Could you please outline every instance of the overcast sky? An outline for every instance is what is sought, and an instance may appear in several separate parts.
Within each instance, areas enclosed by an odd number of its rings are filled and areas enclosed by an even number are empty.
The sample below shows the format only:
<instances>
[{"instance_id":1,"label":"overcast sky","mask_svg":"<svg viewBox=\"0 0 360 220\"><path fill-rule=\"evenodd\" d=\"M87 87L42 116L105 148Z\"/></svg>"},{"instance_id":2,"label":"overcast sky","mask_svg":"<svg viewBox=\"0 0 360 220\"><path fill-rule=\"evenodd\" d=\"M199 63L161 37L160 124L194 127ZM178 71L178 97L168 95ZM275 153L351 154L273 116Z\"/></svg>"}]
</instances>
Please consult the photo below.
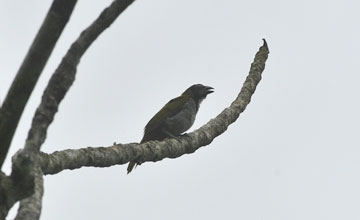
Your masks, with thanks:
<instances>
[{"instance_id":1,"label":"overcast sky","mask_svg":"<svg viewBox=\"0 0 360 220\"><path fill-rule=\"evenodd\" d=\"M55 220L72 219L140 219L179 220L188 219L317 220L360 219L360 181L359 100L360 2L353 0L288 1L284 0L226 0L222 1L204 0L138 0L123 13L110 28L103 33L90 48L81 61L75 82L65 98L48 132L48 137L41 149L46 152L71 148L109 146L115 141L119 143L137 142L142 138L143 128L150 118L169 100L179 95L192 84L200 83L214 87L215 91L201 105L193 130L205 123L230 104L240 90L254 56L264 38L268 41L270 52L263 77L247 109L234 124L211 144L192 154L155 163L145 163L127 176L125 166L114 166L110 168L84 168L73 171L65 171L53 176L46 176L42 218ZM52 1L2 1L0 11L0 99L3 99ZM11 146L11 155L24 145L31 120L47 82L70 45L111 1L82 1L77 5L29 101ZM9 173L11 164L8 156L5 168Z\"/></svg>"}]
</instances>

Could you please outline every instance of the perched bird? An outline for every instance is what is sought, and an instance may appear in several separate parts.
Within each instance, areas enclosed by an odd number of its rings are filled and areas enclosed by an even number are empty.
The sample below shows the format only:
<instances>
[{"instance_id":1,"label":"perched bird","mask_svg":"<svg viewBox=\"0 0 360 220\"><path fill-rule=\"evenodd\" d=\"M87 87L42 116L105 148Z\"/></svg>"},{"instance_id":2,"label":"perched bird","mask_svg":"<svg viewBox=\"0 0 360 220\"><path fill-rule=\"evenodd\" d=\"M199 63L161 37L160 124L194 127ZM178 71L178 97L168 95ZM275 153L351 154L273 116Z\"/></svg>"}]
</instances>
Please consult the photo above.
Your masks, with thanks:
<instances>
[{"instance_id":1,"label":"perched bird","mask_svg":"<svg viewBox=\"0 0 360 220\"><path fill-rule=\"evenodd\" d=\"M193 124L201 102L205 99L208 94L214 92L212 87L206 86L199 84L195 84L190 87L184 92L179 96L171 100L157 113L152 117L145 127L144 131L144 135L140 143L142 143L153 140L157 140L160 141L166 138L176 138L189 129ZM136 164L136 162L130 162L127 169L127 172L130 173Z\"/></svg>"}]
</instances>

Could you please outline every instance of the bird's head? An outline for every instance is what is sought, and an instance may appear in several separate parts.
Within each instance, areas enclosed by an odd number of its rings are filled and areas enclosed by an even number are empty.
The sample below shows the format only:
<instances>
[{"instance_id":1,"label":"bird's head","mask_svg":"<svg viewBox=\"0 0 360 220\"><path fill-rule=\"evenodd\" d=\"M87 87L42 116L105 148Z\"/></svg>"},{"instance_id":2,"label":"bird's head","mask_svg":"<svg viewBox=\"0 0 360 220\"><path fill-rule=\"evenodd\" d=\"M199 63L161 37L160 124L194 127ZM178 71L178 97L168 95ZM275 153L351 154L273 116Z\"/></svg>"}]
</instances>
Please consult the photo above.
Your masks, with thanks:
<instances>
[{"instance_id":1,"label":"bird's head","mask_svg":"<svg viewBox=\"0 0 360 220\"><path fill-rule=\"evenodd\" d=\"M204 99L205 99L207 95L214 92L212 87L201 85L203 84L197 84L193 85L186 90L185 91L183 94L183 95L187 95L191 97L195 100L199 102L199 103Z\"/></svg>"}]
</instances>

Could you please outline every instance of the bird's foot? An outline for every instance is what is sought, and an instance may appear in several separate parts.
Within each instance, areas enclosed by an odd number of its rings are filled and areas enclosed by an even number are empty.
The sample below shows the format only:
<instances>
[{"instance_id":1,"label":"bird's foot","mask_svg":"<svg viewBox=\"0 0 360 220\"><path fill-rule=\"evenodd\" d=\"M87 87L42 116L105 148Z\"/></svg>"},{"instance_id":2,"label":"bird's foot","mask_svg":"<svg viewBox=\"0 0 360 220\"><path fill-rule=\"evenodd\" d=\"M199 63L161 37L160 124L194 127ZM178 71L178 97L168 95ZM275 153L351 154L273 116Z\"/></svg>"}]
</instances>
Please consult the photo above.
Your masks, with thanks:
<instances>
[{"instance_id":1,"label":"bird's foot","mask_svg":"<svg viewBox=\"0 0 360 220\"><path fill-rule=\"evenodd\" d=\"M186 133L184 133L180 135L180 137L184 137L187 138L185 137L190 137L190 135Z\"/></svg>"}]
</instances>

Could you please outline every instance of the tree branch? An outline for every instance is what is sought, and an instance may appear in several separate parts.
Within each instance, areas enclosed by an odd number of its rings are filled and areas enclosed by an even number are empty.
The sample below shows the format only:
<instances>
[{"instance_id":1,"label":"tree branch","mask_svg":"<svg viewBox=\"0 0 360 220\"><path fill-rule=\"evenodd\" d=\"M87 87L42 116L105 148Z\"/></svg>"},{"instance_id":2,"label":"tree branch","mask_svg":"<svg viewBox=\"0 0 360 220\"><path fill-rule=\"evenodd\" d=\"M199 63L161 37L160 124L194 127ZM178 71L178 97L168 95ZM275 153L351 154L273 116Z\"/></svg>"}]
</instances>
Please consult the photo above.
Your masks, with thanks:
<instances>
[{"instance_id":1,"label":"tree branch","mask_svg":"<svg viewBox=\"0 0 360 220\"><path fill-rule=\"evenodd\" d=\"M35 180L35 175L32 169L31 169L33 161L29 153L25 152L21 154L17 154L17 160L13 162L12 172L12 176L7 176L3 173L0 173L0 220L4 220L9 210L15 203L21 199L31 196L34 192ZM37 170L41 171L40 169Z\"/></svg>"},{"instance_id":2,"label":"tree branch","mask_svg":"<svg viewBox=\"0 0 360 220\"><path fill-rule=\"evenodd\" d=\"M35 185L34 192L31 196L24 199L20 202L20 205L15 220L38 220L40 217L42 206L42 199L44 191L43 184L43 174L40 168L40 167L37 166L35 170L35 180L34 178Z\"/></svg>"},{"instance_id":3,"label":"tree branch","mask_svg":"<svg viewBox=\"0 0 360 220\"><path fill-rule=\"evenodd\" d=\"M76 68L79 63L82 56L90 46L103 31L111 25L114 21L134 0L114 0L110 6L103 10L99 17L86 29L82 32L78 39L73 43L52 76L45 90L40 104L35 113L32 123L25 145L24 149L20 150L13 158L13 166L17 169L13 169L11 176L17 177L17 179L29 179L23 185L24 194L30 191L27 186L35 184L35 194L31 197L23 200L19 208L17 219L23 219L29 216L33 219L38 219L41 211L42 187L42 173L35 172L38 162L38 156L41 146L45 140L48 127L52 122L57 111L60 103L71 86L75 79L76 72ZM34 192L34 187L31 187L31 192ZM26 163L21 162L26 160ZM16 201L20 199L18 197Z\"/></svg>"},{"instance_id":4,"label":"tree branch","mask_svg":"<svg viewBox=\"0 0 360 220\"><path fill-rule=\"evenodd\" d=\"M70 0L66 1L60 0L54 0L39 31L36 36L16 76L0 109L0 168L4 162L14 134L23 111L29 98L46 63L51 54L54 47L71 15L77 0Z\"/></svg>"},{"instance_id":5,"label":"tree branch","mask_svg":"<svg viewBox=\"0 0 360 220\"><path fill-rule=\"evenodd\" d=\"M257 85L261 79L261 75L265 67L265 63L267 59L269 51L265 39L263 46L259 49L251 66L250 71L237 98L233 101L231 105L224 110L215 118L211 120L200 128L179 139L167 139L163 141L152 141L141 144L134 143L126 144L119 144L108 147L100 147L94 148L90 147L76 150L67 150L55 152L51 154L40 153L39 158L42 170L46 174L55 174L67 169L77 169L84 166L91 167L107 167L118 164L124 164L130 161L144 162L147 161L158 161L167 158L177 158L184 154L192 153L201 147L210 144L212 140L227 130L228 126L235 121L244 110L249 103L252 95L255 91Z\"/></svg>"},{"instance_id":6,"label":"tree branch","mask_svg":"<svg viewBox=\"0 0 360 220\"><path fill-rule=\"evenodd\" d=\"M71 86L75 79L77 65L78 65L82 56L89 47L104 30L110 26L110 24L135 0L115 0L109 7L105 9L95 21L88 28L84 30L76 41L72 45L62 60L62 61L52 76L44 92L41 103L37 110L33 119L32 126L29 132L28 139L24 148L30 148L39 151L42 144L45 140L48 127L52 122L57 111L60 103Z\"/></svg>"},{"instance_id":7,"label":"tree branch","mask_svg":"<svg viewBox=\"0 0 360 220\"><path fill-rule=\"evenodd\" d=\"M9 210L13 205L16 201L15 195L16 193L15 187L14 189L13 185L14 185L11 178L7 176L2 172L0 170L0 220L4 220L7 215Z\"/></svg>"}]
</instances>

